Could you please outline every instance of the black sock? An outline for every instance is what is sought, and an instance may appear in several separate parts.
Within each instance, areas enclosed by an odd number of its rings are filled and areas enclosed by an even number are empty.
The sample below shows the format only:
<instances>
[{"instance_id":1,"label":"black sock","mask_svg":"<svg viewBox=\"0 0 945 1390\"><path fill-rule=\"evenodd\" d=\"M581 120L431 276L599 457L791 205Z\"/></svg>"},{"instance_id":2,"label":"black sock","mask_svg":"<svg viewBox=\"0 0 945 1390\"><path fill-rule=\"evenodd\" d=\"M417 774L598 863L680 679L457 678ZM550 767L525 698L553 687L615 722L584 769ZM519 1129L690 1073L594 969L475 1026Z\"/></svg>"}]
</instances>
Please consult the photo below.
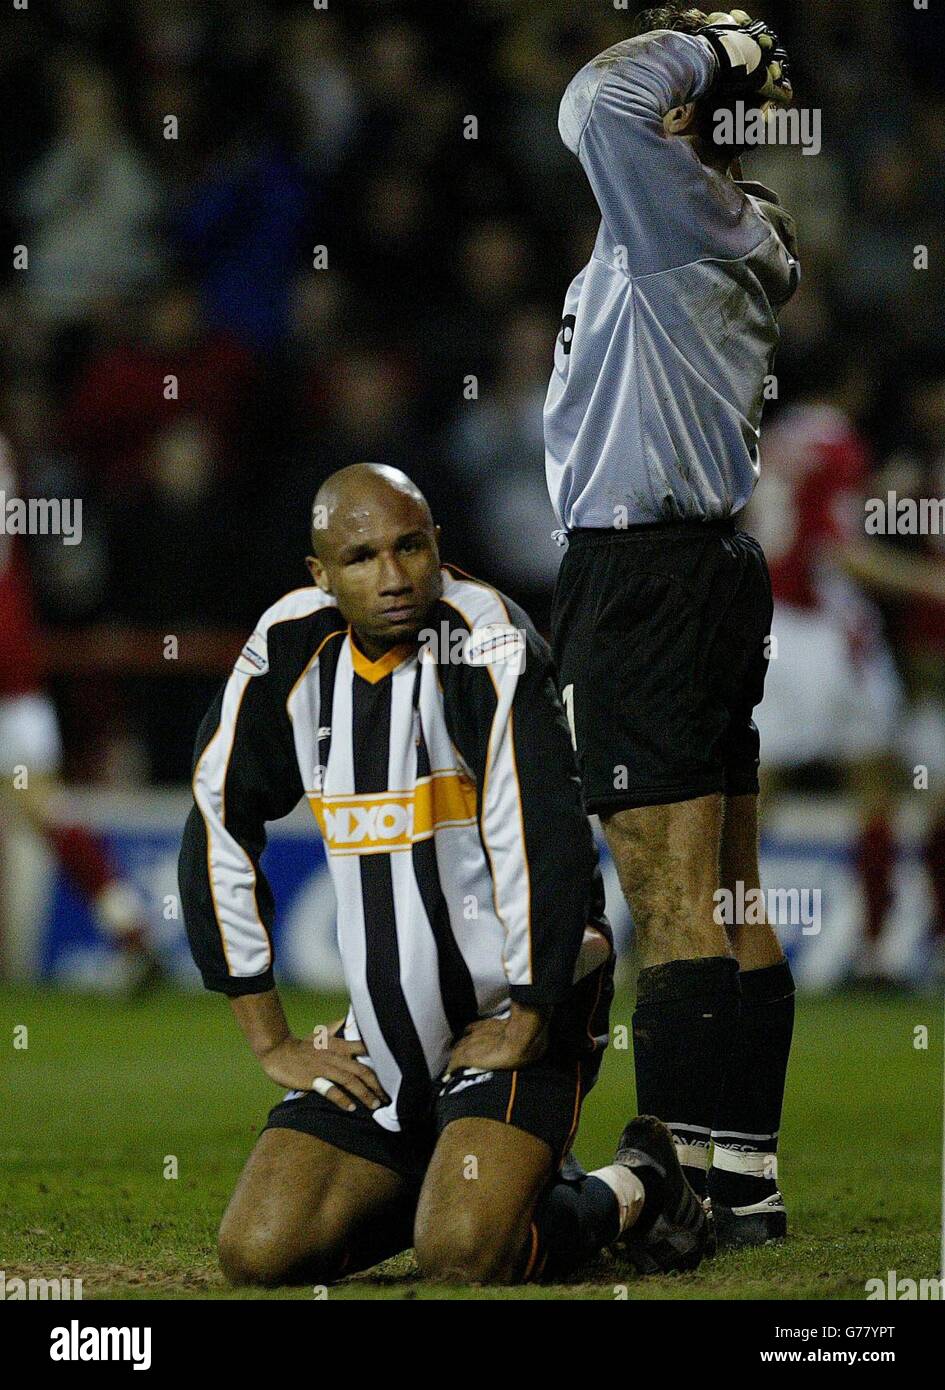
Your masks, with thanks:
<instances>
[{"instance_id":1,"label":"black sock","mask_svg":"<svg viewBox=\"0 0 945 1390\"><path fill-rule=\"evenodd\" d=\"M709 1191L714 1201L730 1206L743 1206L762 1200L777 1189L776 1168L764 1155L775 1155L794 1020L794 981L787 959L774 965L741 973L742 1004L725 1073L722 1094L713 1125L714 1158L709 1177Z\"/></svg>"},{"instance_id":2,"label":"black sock","mask_svg":"<svg viewBox=\"0 0 945 1390\"><path fill-rule=\"evenodd\" d=\"M619 1234L620 1211L616 1195L606 1183L591 1175L576 1182L558 1181L553 1185L537 1208L532 1225L532 1236L526 1251L522 1277L531 1280L564 1277L594 1257Z\"/></svg>"},{"instance_id":3,"label":"black sock","mask_svg":"<svg viewBox=\"0 0 945 1390\"><path fill-rule=\"evenodd\" d=\"M655 1115L669 1125L677 1142L691 1152L680 1155L686 1176L700 1197L706 1193L706 1165L690 1160L704 1156L707 1162L711 1130L720 1097L725 1066L739 1007L738 962L726 956L675 961L641 970L637 986L637 1005L633 1018L634 1054L638 1113Z\"/></svg>"}]
</instances>

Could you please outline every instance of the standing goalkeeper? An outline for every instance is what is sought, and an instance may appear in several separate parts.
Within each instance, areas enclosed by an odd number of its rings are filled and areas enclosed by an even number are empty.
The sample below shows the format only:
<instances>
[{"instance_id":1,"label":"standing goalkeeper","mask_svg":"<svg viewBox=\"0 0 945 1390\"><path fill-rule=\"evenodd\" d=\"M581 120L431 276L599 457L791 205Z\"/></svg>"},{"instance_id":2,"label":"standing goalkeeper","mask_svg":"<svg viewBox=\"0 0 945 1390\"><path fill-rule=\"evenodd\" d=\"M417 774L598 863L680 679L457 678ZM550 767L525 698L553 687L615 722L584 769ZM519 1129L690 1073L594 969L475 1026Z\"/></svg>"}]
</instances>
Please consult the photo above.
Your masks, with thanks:
<instances>
[{"instance_id":1,"label":"standing goalkeeper","mask_svg":"<svg viewBox=\"0 0 945 1390\"><path fill-rule=\"evenodd\" d=\"M712 1198L720 1241L756 1244L787 1229L774 1158L793 1023L793 980L770 925L725 926L716 920L716 890L758 887L756 800L759 741L751 712L762 696L772 595L763 553L734 523L757 481L763 392L778 340L777 311L793 294L799 277L792 223L770 191L738 179L737 150L715 144L715 111L743 100L747 109L791 100L786 55L771 30L740 12L708 15L670 3L642 13L634 36L598 56L574 77L562 100L558 128L589 178L603 217L591 259L569 288L545 410L546 466L551 498L570 543L559 574L552 620L556 660L590 810L599 815L636 923L641 963L633 1028L638 1105L669 1123L691 1185Z\"/></svg>"}]
</instances>

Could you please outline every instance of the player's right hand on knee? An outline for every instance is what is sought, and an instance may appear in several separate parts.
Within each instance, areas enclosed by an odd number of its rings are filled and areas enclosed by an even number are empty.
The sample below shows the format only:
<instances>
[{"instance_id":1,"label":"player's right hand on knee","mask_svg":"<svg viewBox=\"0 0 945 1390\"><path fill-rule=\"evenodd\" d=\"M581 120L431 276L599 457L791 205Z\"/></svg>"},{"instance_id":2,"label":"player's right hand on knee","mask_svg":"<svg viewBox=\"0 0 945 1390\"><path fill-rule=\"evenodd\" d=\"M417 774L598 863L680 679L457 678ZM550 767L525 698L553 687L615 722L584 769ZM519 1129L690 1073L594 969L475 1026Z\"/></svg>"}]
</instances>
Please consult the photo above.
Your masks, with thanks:
<instances>
[{"instance_id":1,"label":"player's right hand on knee","mask_svg":"<svg viewBox=\"0 0 945 1390\"><path fill-rule=\"evenodd\" d=\"M336 1034L341 1023L318 1029L306 1038L287 1037L260 1058L264 1071L276 1084L295 1090L305 1091L316 1090L343 1110L354 1111L353 1097L372 1110L390 1102L373 1070L357 1059L366 1054L365 1044L359 1039L346 1039Z\"/></svg>"},{"instance_id":2,"label":"player's right hand on knee","mask_svg":"<svg viewBox=\"0 0 945 1390\"><path fill-rule=\"evenodd\" d=\"M720 95L750 98L759 105L771 101L781 104L788 104L794 96L790 81L788 56L774 31L762 21L753 21L745 11L735 9L730 12L712 12L699 32L712 46L718 61L719 71L714 90Z\"/></svg>"}]
</instances>

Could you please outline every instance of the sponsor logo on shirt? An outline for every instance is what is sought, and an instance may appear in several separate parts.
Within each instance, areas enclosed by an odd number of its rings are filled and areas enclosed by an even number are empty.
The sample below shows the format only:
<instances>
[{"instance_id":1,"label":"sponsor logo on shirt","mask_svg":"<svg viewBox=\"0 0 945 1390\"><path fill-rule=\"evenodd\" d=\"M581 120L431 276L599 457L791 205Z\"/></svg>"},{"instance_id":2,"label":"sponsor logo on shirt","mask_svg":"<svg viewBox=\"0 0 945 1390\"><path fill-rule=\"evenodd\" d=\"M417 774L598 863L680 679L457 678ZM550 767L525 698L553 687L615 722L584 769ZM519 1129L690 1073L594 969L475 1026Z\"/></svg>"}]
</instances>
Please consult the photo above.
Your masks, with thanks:
<instances>
[{"instance_id":1,"label":"sponsor logo on shirt","mask_svg":"<svg viewBox=\"0 0 945 1390\"><path fill-rule=\"evenodd\" d=\"M315 792L309 794L309 801L330 854L337 855L380 853L409 849L413 843L428 838L444 827L473 825L476 820L476 793L474 781L461 773L449 769L421 779L413 790L383 792L367 795L348 795L322 796Z\"/></svg>"}]
</instances>

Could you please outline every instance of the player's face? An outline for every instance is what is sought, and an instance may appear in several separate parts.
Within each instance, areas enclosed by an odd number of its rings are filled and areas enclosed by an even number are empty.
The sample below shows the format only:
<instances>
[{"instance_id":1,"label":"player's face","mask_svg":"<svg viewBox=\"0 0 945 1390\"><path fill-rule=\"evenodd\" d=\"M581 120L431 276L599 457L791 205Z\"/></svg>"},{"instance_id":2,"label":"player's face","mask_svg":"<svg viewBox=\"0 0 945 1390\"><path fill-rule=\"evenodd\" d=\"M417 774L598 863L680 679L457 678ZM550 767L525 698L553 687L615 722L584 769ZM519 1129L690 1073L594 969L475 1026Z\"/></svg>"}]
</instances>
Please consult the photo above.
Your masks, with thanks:
<instances>
[{"instance_id":1,"label":"player's face","mask_svg":"<svg viewBox=\"0 0 945 1390\"><path fill-rule=\"evenodd\" d=\"M393 494L379 498L358 500L341 515L335 514L322 544L320 559L311 559L308 565L318 586L334 595L344 617L350 622L368 655L412 639L427 623L430 612L440 596L442 586L438 548L439 528L431 526L428 513L407 495Z\"/></svg>"}]
</instances>

